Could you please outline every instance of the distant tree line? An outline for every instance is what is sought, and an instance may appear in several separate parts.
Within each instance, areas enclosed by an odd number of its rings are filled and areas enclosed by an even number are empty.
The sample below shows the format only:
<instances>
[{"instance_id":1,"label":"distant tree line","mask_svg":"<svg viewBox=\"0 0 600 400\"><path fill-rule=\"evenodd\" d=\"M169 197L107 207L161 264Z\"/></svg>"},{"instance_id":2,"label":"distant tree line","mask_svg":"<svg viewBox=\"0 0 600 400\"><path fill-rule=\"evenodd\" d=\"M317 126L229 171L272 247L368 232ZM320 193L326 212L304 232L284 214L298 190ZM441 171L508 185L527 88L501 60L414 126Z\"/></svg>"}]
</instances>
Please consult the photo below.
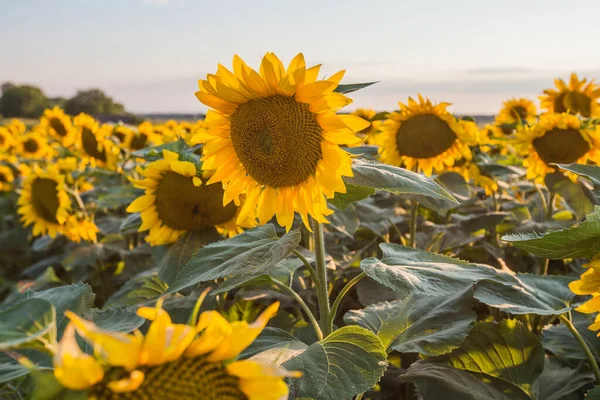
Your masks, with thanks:
<instances>
[{"instance_id":1,"label":"distant tree line","mask_svg":"<svg viewBox=\"0 0 600 400\"><path fill-rule=\"evenodd\" d=\"M17 85L10 83L4 83L1 87L2 94L0 98L0 117L9 118L17 117L24 118L39 118L45 109L58 106L64 109L66 113L74 116L82 112L84 112L94 117L121 116L128 116L123 105L114 101L111 97L107 96L102 90L98 89L79 90L74 97L69 99L61 98L48 98L40 88L29 85Z\"/></svg>"}]
</instances>

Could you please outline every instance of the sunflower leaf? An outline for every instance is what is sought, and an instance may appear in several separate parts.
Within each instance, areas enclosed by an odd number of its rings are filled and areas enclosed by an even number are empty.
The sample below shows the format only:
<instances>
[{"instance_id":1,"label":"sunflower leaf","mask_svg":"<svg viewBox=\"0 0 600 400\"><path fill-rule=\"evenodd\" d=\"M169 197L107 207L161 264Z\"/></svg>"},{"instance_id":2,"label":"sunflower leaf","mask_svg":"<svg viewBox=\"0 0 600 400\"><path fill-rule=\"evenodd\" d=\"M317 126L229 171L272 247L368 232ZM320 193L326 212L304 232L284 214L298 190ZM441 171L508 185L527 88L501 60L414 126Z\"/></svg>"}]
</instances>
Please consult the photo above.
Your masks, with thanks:
<instances>
[{"instance_id":1,"label":"sunflower leaf","mask_svg":"<svg viewBox=\"0 0 600 400\"><path fill-rule=\"evenodd\" d=\"M423 175L401 168L389 165L359 160L355 159L352 166L354 176L343 178L346 184L386 191L396 194L415 194L440 199L449 200L456 203L456 199L443 188L431 179Z\"/></svg>"},{"instance_id":2,"label":"sunflower leaf","mask_svg":"<svg viewBox=\"0 0 600 400\"><path fill-rule=\"evenodd\" d=\"M323 340L312 344L304 352L282 364L286 369L304 372L303 376L291 382L293 392L298 398L307 397L315 400L348 399L373 387L383 374L387 367L387 357L384 346L376 335L362 327L352 326L346 326L336 331Z\"/></svg>"},{"instance_id":3,"label":"sunflower leaf","mask_svg":"<svg viewBox=\"0 0 600 400\"><path fill-rule=\"evenodd\" d=\"M206 245L195 253L185 265L179 269L167 293L173 293L201 282L227 277L259 275L285 258L298 246L301 236L299 231L291 231L279 238L276 233L275 228L271 223L245 232L230 239Z\"/></svg>"},{"instance_id":4,"label":"sunflower leaf","mask_svg":"<svg viewBox=\"0 0 600 400\"><path fill-rule=\"evenodd\" d=\"M345 94L360 90L367 87L377 83L380 81L375 81L373 82L362 83L350 84L342 84L338 85L334 91L340 93Z\"/></svg>"},{"instance_id":5,"label":"sunflower leaf","mask_svg":"<svg viewBox=\"0 0 600 400\"><path fill-rule=\"evenodd\" d=\"M56 313L51 303L46 300L36 298L32 299L28 299L0 312L0 351L10 349L33 342L42 337L48 335L54 336L53 330L56 330Z\"/></svg>"},{"instance_id":6,"label":"sunflower leaf","mask_svg":"<svg viewBox=\"0 0 600 400\"><path fill-rule=\"evenodd\" d=\"M579 391L587 387L592 387L595 380L593 375L589 370L585 363L580 362L577 368L571 368L563 365L554 357L552 358L547 358L544 369L538 380L540 389L539 398L545 400L577 400L581 398Z\"/></svg>"}]
</instances>

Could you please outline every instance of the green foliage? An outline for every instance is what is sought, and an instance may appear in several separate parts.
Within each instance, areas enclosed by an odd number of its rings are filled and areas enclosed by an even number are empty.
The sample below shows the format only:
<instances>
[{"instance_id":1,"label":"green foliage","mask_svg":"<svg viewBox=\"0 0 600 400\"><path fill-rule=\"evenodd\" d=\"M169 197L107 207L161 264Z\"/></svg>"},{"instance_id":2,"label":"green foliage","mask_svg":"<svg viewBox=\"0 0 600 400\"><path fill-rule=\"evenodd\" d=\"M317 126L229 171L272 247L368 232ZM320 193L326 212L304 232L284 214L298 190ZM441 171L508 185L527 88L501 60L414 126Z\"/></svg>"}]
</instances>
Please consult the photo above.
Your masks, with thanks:
<instances>
[{"instance_id":1,"label":"green foliage","mask_svg":"<svg viewBox=\"0 0 600 400\"><path fill-rule=\"evenodd\" d=\"M126 113L123 105L115 102L112 98L107 96L101 89L89 89L87 90L79 90L75 96L65 102L64 107L65 112L71 115L76 115L80 113L85 113L95 117L101 116L120 115Z\"/></svg>"},{"instance_id":2,"label":"green foliage","mask_svg":"<svg viewBox=\"0 0 600 400\"><path fill-rule=\"evenodd\" d=\"M50 106L50 101L38 87L27 85L2 84L2 95L0 98L0 115L6 118L18 117L31 118L36 118L40 117L45 109Z\"/></svg>"}]
</instances>

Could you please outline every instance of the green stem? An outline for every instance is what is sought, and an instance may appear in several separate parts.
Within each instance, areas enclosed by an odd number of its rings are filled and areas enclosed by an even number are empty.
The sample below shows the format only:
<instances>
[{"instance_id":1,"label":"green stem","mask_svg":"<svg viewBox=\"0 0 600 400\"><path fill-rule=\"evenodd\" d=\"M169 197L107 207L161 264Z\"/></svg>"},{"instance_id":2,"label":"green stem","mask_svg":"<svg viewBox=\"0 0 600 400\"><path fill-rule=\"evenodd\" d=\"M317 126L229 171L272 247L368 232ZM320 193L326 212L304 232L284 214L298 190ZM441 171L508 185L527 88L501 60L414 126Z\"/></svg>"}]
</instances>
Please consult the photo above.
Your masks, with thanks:
<instances>
[{"instance_id":1,"label":"green stem","mask_svg":"<svg viewBox=\"0 0 600 400\"><path fill-rule=\"evenodd\" d=\"M292 288L288 286L284 283L276 279L272 280L281 288L288 292L296 300L307 316L311 325L312 325L316 335L319 341L323 339L323 334L316 319L314 315L310 309L304 301Z\"/></svg>"},{"instance_id":2,"label":"green stem","mask_svg":"<svg viewBox=\"0 0 600 400\"><path fill-rule=\"evenodd\" d=\"M418 218L419 202L415 201L411 209L409 225L409 233L410 237L409 246L416 249L416 240L417 226Z\"/></svg>"},{"instance_id":3,"label":"green stem","mask_svg":"<svg viewBox=\"0 0 600 400\"><path fill-rule=\"evenodd\" d=\"M298 251L297 250L293 250L293 254L301 260L308 271L312 278L315 283L315 287L319 285L319 278L316 273L315 269L311 266L309 261Z\"/></svg>"},{"instance_id":4,"label":"green stem","mask_svg":"<svg viewBox=\"0 0 600 400\"><path fill-rule=\"evenodd\" d=\"M328 291L327 274L325 260L325 248L323 230L323 225L314 219L312 224L315 248L316 268L316 275L320 283L317 287L317 297L319 305L320 324L324 337L327 337L331 332L329 328L328 322L330 310Z\"/></svg>"},{"instance_id":5,"label":"green stem","mask_svg":"<svg viewBox=\"0 0 600 400\"><path fill-rule=\"evenodd\" d=\"M362 400L363 396L364 396L364 392L360 394L355 397L355 400Z\"/></svg>"},{"instance_id":6,"label":"green stem","mask_svg":"<svg viewBox=\"0 0 600 400\"><path fill-rule=\"evenodd\" d=\"M566 326L571 332L578 342L586 355L589 364L595 376L596 380L596 384L600 384L600 369L596 360L590 349L576 328L570 320L563 314L558 316L558 317Z\"/></svg>"},{"instance_id":7,"label":"green stem","mask_svg":"<svg viewBox=\"0 0 600 400\"><path fill-rule=\"evenodd\" d=\"M550 259L545 259L544 265L542 271L542 275L548 275L548 271L549 267Z\"/></svg>"},{"instance_id":8,"label":"green stem","mask_svg":"<svg viewBox=\"0 0 600 400\"><path fill-rule=\"evenodd\" d=\"M554 203L556 194L552 192L549 191L549 196L548 207L546 216L547 220L551 220L552 218L554 206Z\"/></svg>"},{"instance_id":9,"label":"green stem","mask_svg":"<svg viewBox=\"0 0 600 400\"><path fill-rule=\"evenodd\" d=\"M548 215L548 211L549 209L547 201L542 189L541 188L534 180L534 185L537 192L541 201L544 214L542 215L546 216Z\"/></svg>"},{"instance_id":10,"label":"green stem","mask_svg":"<svg viewBox=\"0 0 600 400\"><path fill-rule=\"evenodd\" d=\"M349 281L342 289L334 301L329 314L329 319L328 326L330 331L333 331L333 323L335 319L339 306L341 302L350 289L366 276L366 272L362 272Z\"/></svg>"}]
</instances>

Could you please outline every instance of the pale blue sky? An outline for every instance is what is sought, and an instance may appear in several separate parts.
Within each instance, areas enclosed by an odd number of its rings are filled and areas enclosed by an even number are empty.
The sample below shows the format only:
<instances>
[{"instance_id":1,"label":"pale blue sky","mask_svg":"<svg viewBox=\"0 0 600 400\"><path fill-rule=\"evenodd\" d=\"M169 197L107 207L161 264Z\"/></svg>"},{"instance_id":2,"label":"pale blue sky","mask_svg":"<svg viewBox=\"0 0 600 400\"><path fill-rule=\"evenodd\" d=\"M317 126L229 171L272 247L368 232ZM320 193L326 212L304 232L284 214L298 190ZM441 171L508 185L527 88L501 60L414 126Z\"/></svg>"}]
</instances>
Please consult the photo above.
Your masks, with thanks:
<instances>
[{"instance_id":1,"label":"pale blue sky","mask_svg":"<svg viewBox=\"0 0 600 400\"><path fill-rule=\"evenodd\" d=\"M301 50L310 64L322 63L325 74L346 68L345 83L380 80L379 84L352 95L356 102L349 107L395 108L397 102L419 91L435 100L452 102L454 111L464 113L494 113L505 99L512 96L526 96L534 99L543 88L552 86L555 75L567 78L572 70L596 79L600 78L600 54L597 50L599 0L452 0L369 0L85 0L0 0L0 36L3 42L0 60L0 81L38 84L50 95L70 96L79 88L100 87L135 112L196 112L206 110L194 97L198 79L216 70L217 63L230 65L233 54L237 53L256 68L261 55L274 50L286 63Z\"/></svg>"}]
</instances>

